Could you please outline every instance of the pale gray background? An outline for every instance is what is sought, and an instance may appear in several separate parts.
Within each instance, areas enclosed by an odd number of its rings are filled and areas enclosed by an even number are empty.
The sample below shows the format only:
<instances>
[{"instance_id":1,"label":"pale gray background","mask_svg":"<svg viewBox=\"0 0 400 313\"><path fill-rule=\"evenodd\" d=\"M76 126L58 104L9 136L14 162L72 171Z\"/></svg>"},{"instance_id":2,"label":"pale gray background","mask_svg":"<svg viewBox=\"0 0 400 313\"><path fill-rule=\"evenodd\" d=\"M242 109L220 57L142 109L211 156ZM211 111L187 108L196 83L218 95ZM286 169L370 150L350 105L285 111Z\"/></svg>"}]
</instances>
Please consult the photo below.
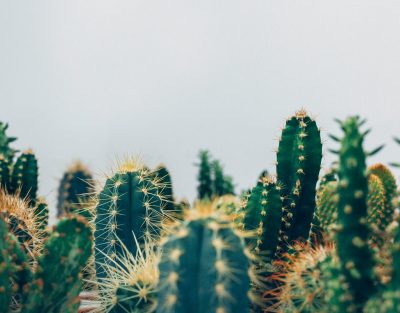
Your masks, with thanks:
<instances>
[{"instance_id":1,"label":"pale gray background","mask_svg":"<svg viewBox=\"0 0 400 313\"><path fill-rule=\"evenodd\" d=\"M233 175L239 189L251 185L264 168L273 168L275 140L286 117L303 105L315 115L324 130L339 133L332 119L358 113L368 118L373 130L366 145L371 148L381 143L388 143L387 149L373 160L400 161L400 148L390 141L392 136L400 133L400 17L400 1L342 0L327 1L315 0L238 1L232 0L170 1L108 1L98 0L40 1L0 0L0 119L11 123L10 133L19 137L18 148L33 148L40 161L41 193L53 201L59 178L72 159L80 158L98 173L109 170L115 158L128 154L141 154L149 164L166 163L171 171L177 195L192 198L195 194L195 159L199 148L209 148L214 156L223 160L227 172ZM329 165L332 155L323 164Z\"/></svg>"}]
</instances>

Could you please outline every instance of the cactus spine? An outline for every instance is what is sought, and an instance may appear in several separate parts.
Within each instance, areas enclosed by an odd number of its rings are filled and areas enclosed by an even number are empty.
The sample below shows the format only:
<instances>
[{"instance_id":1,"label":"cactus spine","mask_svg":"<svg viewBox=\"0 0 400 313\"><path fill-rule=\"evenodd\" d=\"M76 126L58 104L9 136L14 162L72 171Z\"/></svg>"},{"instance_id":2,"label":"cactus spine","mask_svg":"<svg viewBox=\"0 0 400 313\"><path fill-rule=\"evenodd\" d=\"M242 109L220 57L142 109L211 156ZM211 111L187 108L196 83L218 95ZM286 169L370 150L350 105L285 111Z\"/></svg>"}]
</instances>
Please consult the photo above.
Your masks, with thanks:
<instances>
[{"instance_id":1,"label":"cactus spine","mask_svg":"<svg viewBox=\"0 0 400 313\"><path fill-rule=\"evenodd\" d=\"M110 258L115 259L117 255L122 253L121 242L135 256L137 252L137 246L134 239L135 237L141 246L144 242L151 242L159 236L163 212L162 208L164 200L162 192L164 187L159 178L143 166L135 162L128 162L119 168L117 173L107 180L103 189L99 196L98 204L96 208L95 231L95 243L96 249L95 254L97 275L99 279L105 277L104 266L110 262Z\"/></svg>"},{"instance_id":2,"label":"cactus spine","mask_svg":"<svg viewBox=\"0 0 400 313\"><path fill-rule=\"evenodd\" d=\"M282 223L281 238L285 242L290 243L294 240L305 240L308 238L315 208L315 202L316 186L320 170L322 155L322 146L320 132L315 121L308 116L305 111L300 111L295 115L287 120L280 140L277 155L277 166L276 168L279 182L282 184L284 215ZM287 249L283 246L283 250Z\"/></svg>"},{"instance_id":3,"label":"cactus spine","mask_svg":"<svg viewBox=\"0 0 400 313\"><path fill-rule=\"evenodd\" d=\"M230 223L212 216L201 216L201 217L183 222L173 233L166 238L162 246L163 254L160 264L160 279L158 299L159 305L157 309L157 313L164 313L168 312L181 313L191 312L195 313L222 312L249 312L249 300L244 299L245 295L249 293L250 281L248 270L249 262L242 239L232 230Z\"/></svg>"}]
</instances>

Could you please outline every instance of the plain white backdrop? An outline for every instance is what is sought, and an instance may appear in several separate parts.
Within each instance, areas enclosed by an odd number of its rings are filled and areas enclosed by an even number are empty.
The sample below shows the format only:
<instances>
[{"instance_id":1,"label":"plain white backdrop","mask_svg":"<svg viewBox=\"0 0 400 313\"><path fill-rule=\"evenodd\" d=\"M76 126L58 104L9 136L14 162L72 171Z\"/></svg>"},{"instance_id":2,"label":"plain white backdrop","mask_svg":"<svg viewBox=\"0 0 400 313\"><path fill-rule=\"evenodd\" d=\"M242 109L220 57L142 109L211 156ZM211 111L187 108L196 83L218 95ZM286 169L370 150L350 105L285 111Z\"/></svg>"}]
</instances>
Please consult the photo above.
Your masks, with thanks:
<instances>
[{"instance_id":1,"label":"plain white backdrop","mask_svg":"<svg viewBox=\"0 0 400 313\"><path fill-rule=\"evenodd\" d=\"M336 146L327 137L328 132L340 134L332 118L356 114L366 117L373 130L365 145L371 149L382 143L387 143L386 149L370 161L400 161L400 146L395 145L391 138L400 134L400 1L342 0L328 1L314 0L238 1L234 0L170 1L108 1L100 0L40 1L2 0L0 6L0 119L11 124L9 133L19 137L17 148L33 148L40 161L40 193L48 197L53 207L59 177L73 159L81 159L96 173L108 172L117 157L140 154L151 166L164 162L171 171L176 195L192 199L195 195L196 175L195 160L199 149L206 148L225 164L226 172L233 176L239 190L252 186L262 169L274 169L276 139L286 118L300 108L305 106L318 120L328 147ZM328 166L334 157L326 153L324 165Z\"/></svg>"}]
</instances>

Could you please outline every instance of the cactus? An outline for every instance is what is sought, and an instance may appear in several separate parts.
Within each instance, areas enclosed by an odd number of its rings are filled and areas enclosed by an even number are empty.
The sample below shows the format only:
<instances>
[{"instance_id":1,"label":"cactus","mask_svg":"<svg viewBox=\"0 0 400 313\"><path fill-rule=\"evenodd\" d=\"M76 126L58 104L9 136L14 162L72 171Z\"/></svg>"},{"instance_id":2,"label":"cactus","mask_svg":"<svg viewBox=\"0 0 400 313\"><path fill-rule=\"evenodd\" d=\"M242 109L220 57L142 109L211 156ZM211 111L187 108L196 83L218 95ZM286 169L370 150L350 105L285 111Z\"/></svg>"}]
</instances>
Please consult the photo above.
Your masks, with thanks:
<instances>
[{"instance_id":1,"label":"cactus","mask_svg":"<svg viewBox=\"0 0 400 313\"><path fill-rule=\"evenodd\" d=\"M320 170L322 155L322 146L320 132L315 121L310 118L305 111L299 111L292 117L287 120L279 144L277 155L277 169L278 180L282 185L282 191L284 198L284 215L282 223L281 238L283 242L290 243L295 240L305 240L308 238L316 204L315 205L316 186ZM283 251L287 250L287 246L282 246Z\"/></svg>"},{"instance_id":2,"label":"cactus","mask_svg":"<svg viewBox=\"0 0 400 313\"><path fill-rule=\"evenodd\" d=\"M162 192L164 186L154 174L142 165L134 161L129 161L120 167L116 174L108 178L102 191L99 196L98 204L96 208L96 212L95 225L96 229L94 234L96 249L95 254L97 274L98 278L104 278L105 274L102 268L111 260L123 251L119 242L122 242L133 255L136 255L137 247L132 236L136 237L140 245L147 241L152 241L158 238L163 217L163 212L162 208L165 202Z\"/></svg>"},{"instance_id":3,"label":"cactus","mask_svg":"<svg viewBox=\"0 0 400 313\"><path fill-rule=\"evenodd\" d=\"M32 261L34 259L41 253L43 242L43 240L46 236L40 215L35 213L35 208L29 206L27 202L14 195L7 194L6 191L0 189L0 217L6 221L10 233L11 233L16 237L27 252Z\"/></svg>"},{"instance_id":4,"label":"cactus","mask_svg":"<svg viewBox=\"0 0 400 313\"><path fill-rule=\"evenodd\" d=\"M269 262L274 259L278 248L280 225L282 218L282 201L280 193L281 187L277 185L274 179L270 176L264 176L252 190L250 196L246 202L240 213L242 221L241 225L245 231L255 232L255 236L248 239L249 243L249 246L253 248L256 254L262 256L265 261Z\"/></svg>"},{"instance_id":5,"label":"cactus","mask_svg":"<svg viewBox=\"0 0 400 313\"><path fill-rule=\"evenodd\" d=\"M205 198L211 199L213 192L212 185L213 187L212 180L212 169L210 163L210 159L209 152L205 150L201 150L199 154L200 162L198 166L199 166L199 170L198 177L199 184L197 188L198 192L198 199L207 199Z\"/></svg>"},{"instance_id":6,"label":"cactus","mask_svg":"<svg viewBox=\"0 0 400 313\"><path fill-rule=\"evenodd\" d=\"M293 313L291 312L314 313L327 312L327 292L329 292L326 286L329 282L329 272L337 274L339 270L339 263L333 245L329 244L325 246L320 246L313 248L308 245L298 245L293 248L297 253L291 254L286 254L283 260L279 262L280 271L272 275L271 279L277 282L277 288L272 290L267 291L265 297L272 300L272 305L266 308L266 312Z\"/></svg>"},{"instance_id":7,"label":"cactus","mask_svg":"<svg viewBox=\"0 0 400 313\"><path fill-rule=\"evenodd\" d=\"M339 122L344 134L341 140L339 172L339 181L338 190L339 194L338 213L338 224L336 236L338 254L340 261L342 274L338 276L339 281L338 285L340 289L334 290L341 296L337 297L333 297L329 304L332 312L361 312L363 306L368 299L375 291L372 275L373 262L371 252L367 243L370 232L366 224L367 210L368 181L366 173L366 158L367 154L364 152L363 145L365 134L360 133L359 129L362 123L358 117L352 117L343 122Z\"/></svg>"},{"instance_id":8,"label":"cactus","mask_svg":"<svg viewBox=\"0 0 400 313\"><path fill-rule=\"evenodd\" d=\"M176 208L174 202L173 190L171 177L169 172L165 166L161 164L154 170L155 177L157 177L161 184L164 185L163 194L165 203L164 210L166 214L171 214L178 213L180 212L176 212Z\"/></svg>"},{"instance_id":9,"label":"cactus","mask_svg":"<svg viewBox=\"0 0 400 313\"><path fill-rule=\"evenodd\" d=\"M11 192L15 194L17 193L23 199L27 199L30 206L35 206L37 194L38 186L38 167L37 160L35 156L31 150L25 150L17 159L13 167L13 171L11 176L10 187Z\"/></svg>"},{"instance_id":10,"label":"cactus","mask_svg":"<svg viewBox=\"0 0 400 313\"><path fill-rule=\"evenodd\" d=\"M43 198L38 198L36 205L34 209L34 214L37 218L39 225L39 227L43 230L45 230L48 225L49 215L49 209L47 204Z\"/></svg>"},{"instance_id":11,"label":"cactus","mask_svg":"<svg viewBox=\"0 0 400 313\"><path fill-rule=\"evenodd\" d=\"M201 213L212 211L209 204L198 204L196 209L199 213L197 217L191 218L178 225L174 231L164 241L162 245L163 254L160 264L160 278L158 298L158 304L157 313L173 312L177 313L184 312L202 313L215 312L249 312L250 299L244 300L245 295L250 293L250 276L247 270L250 264L242 238L236 234L229 223L217 215Z\"/></svg>"},{"instance_id":12,"label":"cactus","mask_svg":"<svg viewBox=\"0 0 400 313\"><path fill-rule=\"evenodd\" d=\"M400 288L400 228L398 224L394 230L394 242L391 247L390 250L392 261L392 273L390 282L385 286L383 286L382 290L369 300L365 307L364 312L367 313L395 313L400 312L400 296L399 292Z\"/></svg>"},{"instance_id":13,"label":"cactus","mask_svg":"<svg viewBox=\"0 0 400 313\"><path fill-rule=\"evenodd\" d=\"M6 190L9 190L10 179L11 175L11 167L10 160L12 159L8 159L2 155L0 155L0 188L2 188Z\"/></svg>"},{"instance_id":14,"label":"cactus","mask_svg":"<svg viewBox=\"0 0 400 313\"><path fill-rule=\"evenodd\" d=\"M3 158L8 160L12 160L16 152L18 152L18 151L10 147L10 144L14 142L17 138L15 137L9 137L5 134L8 128L8 124L4 124L3 122L0 122L0 154Z\"/></svg>"},{"instance_id":15,"label":"cactus","mask_svg":"<svg viewBox=\"0 0 400 313\"><path fill-rule=\"evenodd\" d=\"M101 304L94 312L110 312L114 313L135 312L154 312L157 302L156 291L159 280L159 274L158 265L160 257L160 251L153 249L152 243L146 243L140 247L136 241L137 247L137 251L136 255L132 255L121 242L123 253L119 255L108 264L105 265L104 270L107 277L98 282L98 293L94 301Z\"/></svg>"},{"instance_id":16,"label":"cactus","mask_svg":"<svg viewBox=\"0 0 400 313\"><path fill-rule=\"evenodd\" d=\"M229 176L224 175L223 169L221 164L219 160L214 160L211 164L212 169L213 173L213 195L218 197L219 196L227 195L230 194L234 194L234 186L232 180L233 179Z\"/></svg>"},{"instance_id":17,"label":"cactus","mask_svg":"<svg viewBox=\"0 0 400 313\"><path fill-rule=\"evenodd\" d=\"M82 203L85 203L88 199L90 195L94 192L93 183L92 184L93 178L89 171L82 163L78 161L73 164L62 177L58 191L57 215L58 217L66 213L79 213L81 208Z\"/></svg>"},{"instance_id":18,"label":"cactus","mask_svg":"<svg viewBox=\"0 0 400 313\"><path fill-rule=\"evenodd\" d=\"M22 304L22 308L21 313L60 312L72 313L77 311L79 305L80 279L80 274L89 258L92 252L92 233L85 219L78 216L71 216L60 220L45 244L44 249L44 253L38 258L38 267L32 281L29 285L29 289L25 287L26 297L26 302Z\"/></svg>"},{"instance_id":19,"label":"cactus","mask_svg":"<svg viewBox=\"0 0 400 313\"><path fill-rule=\"evenodd\" d=\"M396 181L393 174L389 169L389 168L382 164L379 163L369 167L368 171L371 175L375 175L379 178L382 183L384 188L385 200L385 204L384 210L381 211L380 222L381 220L381 229L384 229L393 221L395 208L394 201L396 197L397 187Z\"/></svg>"}]
</instances>

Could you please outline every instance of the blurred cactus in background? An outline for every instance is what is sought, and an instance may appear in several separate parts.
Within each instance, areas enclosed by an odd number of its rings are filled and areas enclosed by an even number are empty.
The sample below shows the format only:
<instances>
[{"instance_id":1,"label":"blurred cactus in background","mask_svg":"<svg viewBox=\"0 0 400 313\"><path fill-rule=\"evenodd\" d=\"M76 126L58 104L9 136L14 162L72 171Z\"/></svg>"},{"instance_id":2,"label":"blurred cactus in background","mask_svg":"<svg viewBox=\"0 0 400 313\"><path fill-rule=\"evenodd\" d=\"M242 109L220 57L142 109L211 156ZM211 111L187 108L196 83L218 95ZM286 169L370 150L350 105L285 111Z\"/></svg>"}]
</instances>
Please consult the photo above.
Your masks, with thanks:
<instances>
[{"instance_id":1,"label":"blurred cactus in background","mask_svg":"<svg viewBox=\"0 0 400 313\"><path fill-rule=\"evenodd\" d=\"M65 172L61 180L58 192L57 215L59 217L64 214L73 213L82 213L82 205L85 205L90 197L94 192L94 186L93 177L88 168L79 161L73 163L71 167Z\"/></svg>"}]
</instances>

